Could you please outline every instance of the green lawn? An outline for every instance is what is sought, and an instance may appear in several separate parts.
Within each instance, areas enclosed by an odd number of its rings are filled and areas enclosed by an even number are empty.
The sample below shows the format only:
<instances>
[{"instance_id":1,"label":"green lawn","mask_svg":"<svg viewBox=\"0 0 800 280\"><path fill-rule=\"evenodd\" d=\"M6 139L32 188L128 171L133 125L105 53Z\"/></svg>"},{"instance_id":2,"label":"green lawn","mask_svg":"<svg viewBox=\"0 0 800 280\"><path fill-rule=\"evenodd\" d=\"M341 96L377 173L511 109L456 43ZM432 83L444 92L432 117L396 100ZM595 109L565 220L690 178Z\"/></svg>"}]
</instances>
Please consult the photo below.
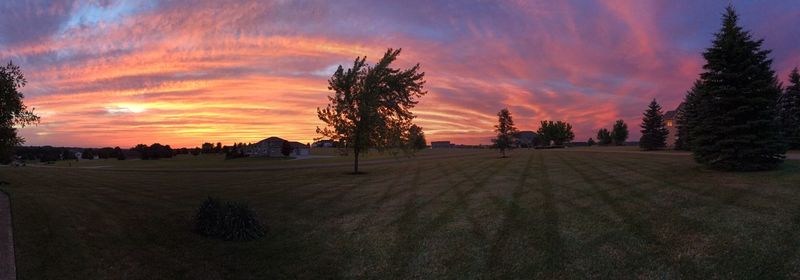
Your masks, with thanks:
<instances>
[{"instance_id":1,"label":"green lawn","mask_svg":"<svg viewBox=\"0 0 800 280\"><path fill-rule=\"evenodd\" d=\"M691 161L691 156L616 152L612 149L516 150L505 160L492 151L428 151L416 158L361 167L367 175L347 175L348 165L314 167L318 160L297 161L297 169L214 172L181 172L117 171L113 168L0 168L0 178L11 183L1 187L12 195L18 274L23 279L156 279L375 278L702 278L799 278L800 270L800 161L789 161L778 171L751 173L729 173L706 170ZM208 195L249 202L271 229L265 239L249 242L225 242L205 238L191 233L191 219L197 206ZM225 164L223 160L205 159L209 162ZM283 164L289 161L277 160L268 164Z\"/></svg>"}]
</instances>

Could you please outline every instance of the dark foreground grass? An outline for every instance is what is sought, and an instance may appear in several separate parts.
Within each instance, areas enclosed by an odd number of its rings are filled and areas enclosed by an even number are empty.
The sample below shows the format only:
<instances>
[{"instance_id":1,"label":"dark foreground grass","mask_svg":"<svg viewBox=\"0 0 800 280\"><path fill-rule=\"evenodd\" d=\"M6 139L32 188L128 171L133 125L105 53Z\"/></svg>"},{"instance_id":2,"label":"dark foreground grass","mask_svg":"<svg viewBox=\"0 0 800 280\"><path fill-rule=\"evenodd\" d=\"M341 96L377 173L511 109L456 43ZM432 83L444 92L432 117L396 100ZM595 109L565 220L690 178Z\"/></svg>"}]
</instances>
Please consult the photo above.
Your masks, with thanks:
<instances>
[{"instance_id":1,"label":"dark foreground grass","mask_svg":"<svg viewBox=\"0 0 800 280\"><path fill-rule=\"evenodd\" d=\"M456 158L422 159L362 167L369 174L356 176L344 174L349 167L306 168L255 172L122 172L82 169L2 168L0 173L12 198L19 277L23 279L149 279L386 278L794 278L800 277L800 162L790 161L777 171L753 173L725 173L706 170L694 164L688 156L582 152L550 150L518 151L505 160L487 152ZM209 195L250 203L270 230L264 238L250 242L224 242L192 234L192 216L198 204Z\"/></svg>"}]
</instances>

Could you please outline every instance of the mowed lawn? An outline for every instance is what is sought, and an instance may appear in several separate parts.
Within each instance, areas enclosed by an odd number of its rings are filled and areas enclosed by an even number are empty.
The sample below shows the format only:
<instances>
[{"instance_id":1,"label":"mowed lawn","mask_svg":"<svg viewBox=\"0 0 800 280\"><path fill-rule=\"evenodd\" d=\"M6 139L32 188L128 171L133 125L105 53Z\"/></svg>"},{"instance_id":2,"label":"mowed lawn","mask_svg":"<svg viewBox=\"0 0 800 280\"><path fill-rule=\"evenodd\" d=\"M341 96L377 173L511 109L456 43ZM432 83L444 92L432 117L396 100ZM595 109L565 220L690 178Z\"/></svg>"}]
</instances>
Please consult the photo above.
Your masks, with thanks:
<instances>
[{"instance_id":1,"label":"mowed lawn","mask_svg":"<svg viewBox=\"0 0 800 280\"><path fill-rule=\"evenodd\" d=\"M603 148L556 150L517 150L504 160L495 151L476 151L453 157L422 157L389 164L363 165L366 175L346 175L351 166L312 167L281 170L210 172L139 172L96 169L0 168L0 179L11 183L1 187L12 195L18 272L21 279L252 279L279 278L535 278L799 278L800 268L800 161L788 161L780 170L754 173L730 173L706 170L684 155L603 152ZM265 238L249 242L223 242L192 234L192 217L199 203L208 195L250 203L270 230Z\"/></svg>"}]
</instances>

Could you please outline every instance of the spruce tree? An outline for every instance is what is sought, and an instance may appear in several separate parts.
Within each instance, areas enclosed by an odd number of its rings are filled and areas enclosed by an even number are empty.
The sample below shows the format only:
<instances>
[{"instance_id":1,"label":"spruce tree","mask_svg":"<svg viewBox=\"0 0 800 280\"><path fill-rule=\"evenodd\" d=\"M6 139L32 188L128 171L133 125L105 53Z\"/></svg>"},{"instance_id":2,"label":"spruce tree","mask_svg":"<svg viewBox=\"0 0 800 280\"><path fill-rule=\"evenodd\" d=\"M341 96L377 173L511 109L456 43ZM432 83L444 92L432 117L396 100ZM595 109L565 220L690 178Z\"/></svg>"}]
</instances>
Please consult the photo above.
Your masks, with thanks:
<instances>
[{"instance_id":1,"label":"spruce tree","mask_svg":"<svg viewBox=\"0 0 800 280\"><path fill-rule=\"evenodd\" d=\"M676 120L677 134L675 138L675 149L690 151L691 149L691 134L690 132L695 125L697 118L697 107L698 99L697 97L702 89L702 84L699 80L694 83L693 88L688 91L683 103L680 105L676 114Z\"/></svg>"},{"instance_id":2,"label":"spruce tree","mask_svg":"<svg viewBox=\"0 0 800 280\"><path fill-rule=\"evenodd\" d=\"M780 111L779 118L781 127L785 141L789 148L794 149L800 149L800 73L798 72L798 68L794 68L789 77L790 85L786 88L784 93L780 99Z\"/></svg>"},{"instance_id":3,"label":"spruce tree","mask_svg":"<svg viewBox=\"0 0 800 280\"><path fill-rule=\"evenodd\" d=\"M711 47L703 53L706 63L703 67L704 71L700 76L702 90L695 93L697 114L693 117L697 123L691 128L692 150L696 161L714 168L726 170L762 170L776 168L785 158L785 146L781 141L777 123L777 103L780 92L780 88L774 72L771 68L772 61L768 58L770 51L761 49L763 40L754 40L748 32L738 25L738 17L730 5L723 17L723 25L720 31L716 33Z\"/></svg>"},{"instance_id":4,"label":"spruce tree","mask_svg":"<svg viewBox=\"0 0 800 280\"><path fill-rule=\"evenodd\" d=\"M666 148L666 139L669 132L666 127L662 110L662 108L655 99L653 99L644 114L641 126L642 130L641 131L642 135L639 144L641 149L648 150L654 150Z\"/></svg>"},{"instance_id":5,"label":"spruce tree","mask_svg":"<svg viewBox=\"0 0 800 280\"><path fill-rule=\"evenodd\" d=\"M495 144L497 148L501 151L503 157L506 158L506 150L511 149L514 141L514 135L518 132L514 125L513 119L508 109L503 109L497 114L498 118L498 125L495 126L495 132L497 132L497 138L492 140Z\"/></svg>"}]
</instances>

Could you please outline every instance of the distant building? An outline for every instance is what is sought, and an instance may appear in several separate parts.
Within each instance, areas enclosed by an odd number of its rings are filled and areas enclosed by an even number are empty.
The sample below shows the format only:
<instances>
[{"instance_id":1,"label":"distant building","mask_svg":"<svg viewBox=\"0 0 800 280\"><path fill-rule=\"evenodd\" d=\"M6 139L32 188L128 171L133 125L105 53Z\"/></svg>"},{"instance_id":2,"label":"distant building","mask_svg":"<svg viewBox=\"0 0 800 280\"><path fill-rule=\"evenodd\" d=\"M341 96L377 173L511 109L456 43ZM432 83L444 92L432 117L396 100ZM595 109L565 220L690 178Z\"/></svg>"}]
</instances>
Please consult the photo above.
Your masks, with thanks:
<instances>
[{"instance_id":1,"label":"distant building","mask_svg":"<svg viewBox=\"0 0 800 280\"><path fill-rule=\"evenodd\" d=\"M664 115L665 124L669 132L666 142L668 148L674 148L677 137L677 130L678 130L676 118L682 109L685 103L681 103L675 110L667 111Z\"/></svg>"},{"instance_id":2,"label":"distant building","mask_svg":"<svg viewBox=\"0 0 800 280\"><path fill-rule=\"evenodd\" d=\"M449 142L451 141L432 141L431 144L431 148L434 149L448 148L452 148L454 145Z\"/></svg>"},{"instance_id":3,"label":"distant building","mask_svg":"<svg viewBox=\"0 0 800 280\"><path fill-rule=\"evenodd\" d=\"M255 157L282 157L284 156L281 151L283 144L286 140L273 136L260 141L254 144L247 145L243 150L245 155ZM298 142L288 142L293 147L290 156L308 156L310 151L309 146Z\"/></svg>"},{"instance_id":4,"label":"distant building","mask_svg":"<svg viewBox=\"0 0 800 280\"><path fill-rule=\"evenodd\" d=\"M315 142L311 145L314 147L323 147L327 148L336 146L335 145L335 142L332 140L320 140Z\"/></svg>"},{"instance_id":5,"label":"distant building","mask_svg":"<svg viewBox=\"0 0 800 280\"><path fill-rule=\"evenodd\" d=\"M514 135L515 139L516 139L515 143L517 147L525 148L529 148L534 147L537 143L538 134L532 131L520 131Z\"/></svg>"}]
</instances>

